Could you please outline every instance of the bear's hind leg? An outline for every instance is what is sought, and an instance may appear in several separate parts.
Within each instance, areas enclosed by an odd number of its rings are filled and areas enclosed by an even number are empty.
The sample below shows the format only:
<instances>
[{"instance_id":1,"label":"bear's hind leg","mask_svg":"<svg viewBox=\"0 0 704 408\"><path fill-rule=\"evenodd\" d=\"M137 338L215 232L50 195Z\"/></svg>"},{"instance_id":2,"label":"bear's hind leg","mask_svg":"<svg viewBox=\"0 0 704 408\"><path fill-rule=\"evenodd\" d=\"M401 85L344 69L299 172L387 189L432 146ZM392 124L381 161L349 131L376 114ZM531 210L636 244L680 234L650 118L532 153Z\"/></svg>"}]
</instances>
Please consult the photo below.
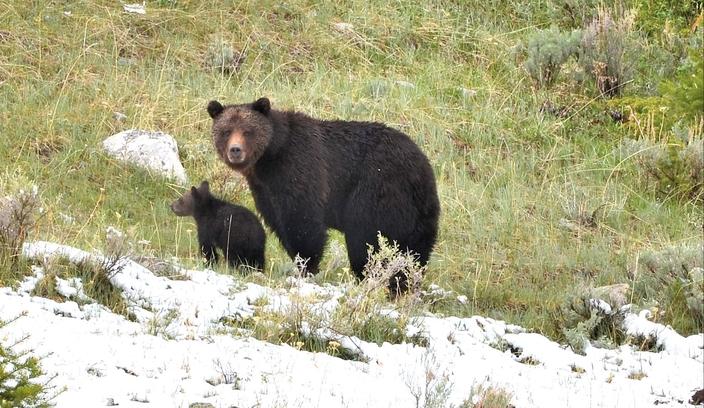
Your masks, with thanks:
<instances>
[{"instance_id":1,"label":"bear's hind leg","mask_svg":"<svg viewBox=\"0 0 704 408\"><path fill-rule=\"evenodd\" d=\"M349 228L345 233L345 239L350 266L351 270L359 280L363 280L365 276L363 272L368 260L367 258L368 244L373 246L375 251L377 247L376 241L365 237L359 230Z\"/></svg>"}]
</instances>

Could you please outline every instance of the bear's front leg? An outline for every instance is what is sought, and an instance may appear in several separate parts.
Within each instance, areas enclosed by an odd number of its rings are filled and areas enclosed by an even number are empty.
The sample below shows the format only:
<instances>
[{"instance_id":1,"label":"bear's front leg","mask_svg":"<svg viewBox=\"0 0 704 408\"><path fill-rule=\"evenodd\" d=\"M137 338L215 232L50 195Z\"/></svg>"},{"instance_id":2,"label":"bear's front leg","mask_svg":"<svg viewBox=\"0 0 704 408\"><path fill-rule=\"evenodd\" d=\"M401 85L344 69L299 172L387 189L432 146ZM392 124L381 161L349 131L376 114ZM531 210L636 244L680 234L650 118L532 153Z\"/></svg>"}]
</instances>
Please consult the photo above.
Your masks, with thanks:
<instances>
[{"instance_id":1,"label":"bear's front leg","mask_svg":"<svg viewBox=\"0 0 704 408\"><path fill-rule=\"evenodd\" d=\"M280 239L289 256L295 261L296 254L305 261L306 269L306 273L311 274L315 274L319 271L319 266L327 239L327 229L321 221L323 216L315 216L311 214L300 213L296 213L284 218Z\"/></svg>"},{"instance_id":2,"label":"bear's front leg","mask_svg":"<svg viewBox=\"0 0 704 408\"><path fill-rule=\"evenodd\" d=\"M216 247L210 243L201 243L200 245L202 254L206 260L206 264L210 267L217 263L218 259L218 255L216 251Z\"/></svg>"}]
</instances>

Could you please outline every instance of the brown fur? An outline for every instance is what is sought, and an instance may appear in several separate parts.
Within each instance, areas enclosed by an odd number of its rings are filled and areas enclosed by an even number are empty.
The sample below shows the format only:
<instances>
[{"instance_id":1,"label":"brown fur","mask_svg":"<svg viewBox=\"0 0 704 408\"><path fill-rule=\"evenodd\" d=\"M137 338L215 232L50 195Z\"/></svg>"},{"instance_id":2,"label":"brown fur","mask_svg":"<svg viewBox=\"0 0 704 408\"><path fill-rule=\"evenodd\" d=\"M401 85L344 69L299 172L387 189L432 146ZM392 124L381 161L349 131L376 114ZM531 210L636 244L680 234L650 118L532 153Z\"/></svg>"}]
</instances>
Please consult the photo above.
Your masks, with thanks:
<instances>
[{"instance_id":1,"label":"brown fur","mask_svg":"<svg viewBox=\"0 0 704 408\"><path fill-rule=\"evenodd\" d=\"M298 255L307 260L309 272L317 272L327 238L327 227L344 232L351 267L357 277L362 278L367 259L367 246L377 247L377 232L397 243L401 249L414 252L423 266L427 263L436 239L440 209L433 172L425 155L406 134L379 123L319 120L297 112L271 110L269 99L261 98L253 103L224 106L213 100L206 108L213 119L212 138L218 155L228 166L246 177L257 208L291 257ZM244 160L233 160L231 138L233 134L241 134L244 140L242 146ZM391 284L392 291L406 291L406 276L397 276Z\"/></svg>"}]
</instances>

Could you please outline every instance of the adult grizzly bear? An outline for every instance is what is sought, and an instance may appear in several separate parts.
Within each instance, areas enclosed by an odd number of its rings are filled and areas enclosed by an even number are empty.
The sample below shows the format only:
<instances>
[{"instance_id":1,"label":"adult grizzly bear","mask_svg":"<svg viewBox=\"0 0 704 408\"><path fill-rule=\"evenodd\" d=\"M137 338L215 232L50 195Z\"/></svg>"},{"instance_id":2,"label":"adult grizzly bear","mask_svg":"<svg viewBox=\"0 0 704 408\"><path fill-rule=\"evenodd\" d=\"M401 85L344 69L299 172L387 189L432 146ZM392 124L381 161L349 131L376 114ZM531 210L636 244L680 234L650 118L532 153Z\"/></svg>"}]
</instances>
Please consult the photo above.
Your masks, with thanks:
<instances>
[{"instance_id":1,"label":"adult grizzly bear","mask_svg":"<svg viewBox=\"0 0 704 408\"><path fill-rule=\"evenodd\" d=\"M327 238L327 228L334 228L344 233L351 268L359 279L364 278L363 272L367 259L367 245L378 247L377 232L398 244L400 249L413 251L422 265L426 265L436 240L440 208L433 171L426 157L415 143L404 133L380 123L334 120L319 120L298 112L272 110L268 98L261 98L252 103L227 105L211 100L206 109L213 120L212 137L219 157L230 167L246 177L257 208L291 257L299 256L308 260L307 267L310 273L317 272ZM393 294L407 290L406 276L398 276L389 283Z\"/></svg>"}]
</instances>

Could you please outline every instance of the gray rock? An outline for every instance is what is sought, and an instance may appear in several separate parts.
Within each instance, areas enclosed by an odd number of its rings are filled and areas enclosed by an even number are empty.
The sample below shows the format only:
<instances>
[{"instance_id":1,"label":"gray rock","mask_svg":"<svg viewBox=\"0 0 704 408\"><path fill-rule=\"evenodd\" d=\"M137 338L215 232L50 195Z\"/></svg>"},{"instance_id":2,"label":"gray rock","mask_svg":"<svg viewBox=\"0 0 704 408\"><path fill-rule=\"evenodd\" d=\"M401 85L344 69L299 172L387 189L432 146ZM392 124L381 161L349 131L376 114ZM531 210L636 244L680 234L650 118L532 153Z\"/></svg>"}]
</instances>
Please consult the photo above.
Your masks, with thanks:
<instances>
[{"instance_id":1,"label":"gray rock","mask_svg":"<svg viewBox=\"0 0 704 408\"><path fill-rule=\"evenodd\" d=\"M337 22L339 23L335 23L332 25L335 30L341 33L349 34L354 33L354 27L352 24L343 22Z\"/></svg>"},{"instance_id":2,"label":"gray rock","mask_svg":"<svg viewBox=\"0 0 704 408\"><path fill-rule=\"evenodd\" d=\"M131 129L119 133L109 137L102 142L103 147L108 154L120 160L131 163L177 181L184 186L187 182L186 173L179 159L177 143L173 137L165 133Z\"/></svg>"},{"instance_id":3,"label":"gray rock","mask_svg":"<svg viewBox=\"0 0 704 408\"><path fill-rule=\"evenodd\" d=\"M579 226L575 223L574 222L564 218L561 218L558 222L558 226L563 229L567 230L571 232L576 232L579 230Z\"/></svg>"},{"instance_id":4,"label":"gray rock","mask_svg":"<svg viewBox=\"0 0 704 408\"><path fill-rule=\"evenodd\" d=\"M461 96L465 99L468 99L473 97L477 95L477 91L473 89L469 89L462 87L458 87L458 91L459 91Z\"/></svg>"},{"instance_id":5,"label":"gray rock","mask_svg":"<svg viewBox=\"0 0 704 408\"><path fill-rule=\"evenodd\" d=\"M590 298L599 299L608 303L613 309L618 309L628 303L628 295L630 288L629 284L623 283L625 284L616 284L598 287L591 289Z\"/></svg>"},{"instance_id":6,"label":"gray rock","mask_svg":"<svg viewBox=\"0 0 704 408\"><path fill-rule=\"evenodd\" d=\"M402 80L396 80L395 82L399 87L409 89L414 89L416 88L414 84L410 82Z\"/></svg>"},{"instance_id":7,"label":"gray rock","mask_svg":"<svg viewBox=\"0 0 704 408\"><path fill-rule=\"evenodd\" d=\"M140 4L136 3L134 4L127 4L123 5L124 12L131 13L145 15L146 13L146 8L144 3Z\"/></svg>"}]
</instances>

